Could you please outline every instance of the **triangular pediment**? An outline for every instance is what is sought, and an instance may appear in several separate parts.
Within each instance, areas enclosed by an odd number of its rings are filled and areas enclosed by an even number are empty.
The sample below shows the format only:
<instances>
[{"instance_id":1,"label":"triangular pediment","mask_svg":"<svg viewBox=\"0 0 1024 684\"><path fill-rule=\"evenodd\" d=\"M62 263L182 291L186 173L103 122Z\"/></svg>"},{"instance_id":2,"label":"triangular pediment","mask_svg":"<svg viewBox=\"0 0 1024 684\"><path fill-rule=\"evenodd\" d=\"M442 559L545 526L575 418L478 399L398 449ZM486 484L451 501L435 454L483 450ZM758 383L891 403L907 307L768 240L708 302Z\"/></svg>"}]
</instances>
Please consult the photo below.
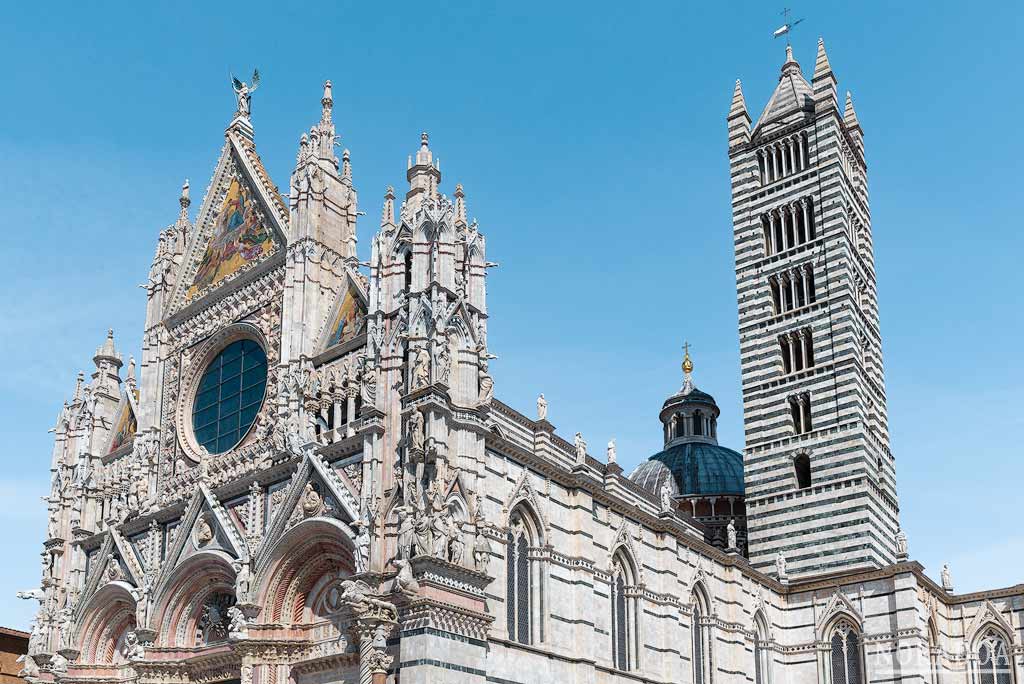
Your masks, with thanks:
<instances>
[{"instance_id":1,"label":"triangular pediment","mask_svg":"<svg viewBox=\"0 0 1024 684\"><path fill-rule=\"evenodd\" d=\"M326 517L348 522L358 520L360 515L358 499L340 474L323 462L321 458L310 453L306 453L297 471L285 487L271 490L271 495L268 502L270 522L260 548L269 549L289 530L304 519L316 517Z\"/></svg>"},{"instance_id":2,"label":"triangular pediment","mask_svg":"<svg viewBox=\"0 0 1024 684\"><path fill-rule=\"evenodd\" d=\"M160 587L169 580L175 569L189 558L202 552L214 551L226 554L230 557L240 560L247 558L249 553L243 534L235 525L229 514L205 484L201 483L197 492L189 504L177 527L163 567L157 582Z\"/></svg>"},{"instance_id":3,"label":"triangular pediment","mask_svg":"<svg viewBox=\"0 0 1024 684\"><path fill-rule=\"evenodd\" d=\"M197 218L194 233L187 250L171 302L170 314L177 312L223 289L233 290L264 271L262 265L277 261L271 258L281 253L287 241L287 211L277 189L272 185L252 144L230 131Z\"/></svg>"},{"instance_id":4,"label":"triangular pediment","mask_svg":"<svg viewBox=\"0 0 1024 684\"><path fill-rule=\"evenodd\" d=\"M1014 629L1008 622L1001 611L989 600L986 599L972 619L966 632L967 638L967 642L973 644L979 633L988 625L994 625L1005 634L1012 638L1015 633Z\"/></svg>"},{"instance_id":5,"label":"triangular pediment","mask_svg":"<svg viewBox=\"0 0 1024 684\"><path fill-rule=\"evenodd\" d=\"M318 335L318 348L323 351L350 341L366 330L366 322L368 299L360 281L346 267L346 276L333 306Z\"/></svg>"}]
</instances>

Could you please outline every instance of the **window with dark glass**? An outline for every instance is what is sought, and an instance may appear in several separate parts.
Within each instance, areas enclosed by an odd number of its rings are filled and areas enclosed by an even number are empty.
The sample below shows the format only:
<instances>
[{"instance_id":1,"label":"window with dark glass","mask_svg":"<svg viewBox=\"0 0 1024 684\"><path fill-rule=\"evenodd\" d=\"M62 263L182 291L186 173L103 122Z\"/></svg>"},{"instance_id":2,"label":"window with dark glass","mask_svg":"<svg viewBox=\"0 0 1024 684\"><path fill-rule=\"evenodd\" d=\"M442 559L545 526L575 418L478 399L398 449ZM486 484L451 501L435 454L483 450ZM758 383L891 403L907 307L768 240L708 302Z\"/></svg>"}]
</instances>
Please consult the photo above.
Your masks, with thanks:
<instances>
[{"instance_id":1,"label":"window with dark glass","mask_svg":"<svg viewBox=\"0 0 1024 684\"><path fill-rule=\"evenodd\" d=\"M196 441L211 453L222 453L236 445L252 426L263 400L265 392L267 375L267 364L265 352L256 342L247 339L237 341L227 346L209 365L201 378L193 407L193 428Z\"/></svg>"}]
</instances>

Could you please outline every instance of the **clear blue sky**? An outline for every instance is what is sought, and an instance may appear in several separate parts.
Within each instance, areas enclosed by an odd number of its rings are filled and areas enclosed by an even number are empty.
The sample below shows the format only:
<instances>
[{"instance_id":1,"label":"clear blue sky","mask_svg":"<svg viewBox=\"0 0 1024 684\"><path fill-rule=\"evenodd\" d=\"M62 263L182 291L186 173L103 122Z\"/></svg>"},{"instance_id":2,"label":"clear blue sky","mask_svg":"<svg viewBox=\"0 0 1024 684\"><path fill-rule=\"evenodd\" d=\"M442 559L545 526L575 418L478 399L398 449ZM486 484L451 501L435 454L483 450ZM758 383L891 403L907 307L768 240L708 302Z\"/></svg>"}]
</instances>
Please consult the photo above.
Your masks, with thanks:
<instances>
[{"instance_id":1,"label":"clear blue sky","mask_svg":"<svg viewBox=\"0 0 1024 684\"><path fill-rule=\"evenodd\" d=\"M26 628L34 606L13 599L14 590L37 586L52 441L46 431L110 326L123 353L137 353L144 313L144 282L159 230L175 219L180 181L191 178L196 209L208 182L234 105L227 71L246 77L258 65L264 82L252 99L257 145L274 180L286 190L300 134L317 120L322 80L334 81L335 118L351 157L365 217L359 225L360 255L366 259L385 185L403 188L406 158L427 129L449 193L461 181L499 269L489 272L490 343L498 397L532 415L536 392L545 391L561 434L582 431L596 452L613 435L627 470L660 448L659 407L680 384L681 342L692 342L698 385L718 397L722 443L742 448L738 351L725 119L735 78L741 78L752 116L757 117L776 82L784 45L770 38L781 8L769 3L587 3L320 3L318 12L250 2L231 9L182 4L22 3L7 12L0 56L5 75L0 113L0 183L7 199L0 223L0 357L0 420L5 440L0 481L0 624ZM823 35L842 90L851 89L866 137L891 429L909 551L935 576L948 559L959 591L1006 585L1023 580L1024 536L1020 526L1022 393L1020 277L1022 145L1018 129L1024 5L951 2L842 2L799 5L794 53L809 75L818 35Z\"/></svg>"}]
</instances>

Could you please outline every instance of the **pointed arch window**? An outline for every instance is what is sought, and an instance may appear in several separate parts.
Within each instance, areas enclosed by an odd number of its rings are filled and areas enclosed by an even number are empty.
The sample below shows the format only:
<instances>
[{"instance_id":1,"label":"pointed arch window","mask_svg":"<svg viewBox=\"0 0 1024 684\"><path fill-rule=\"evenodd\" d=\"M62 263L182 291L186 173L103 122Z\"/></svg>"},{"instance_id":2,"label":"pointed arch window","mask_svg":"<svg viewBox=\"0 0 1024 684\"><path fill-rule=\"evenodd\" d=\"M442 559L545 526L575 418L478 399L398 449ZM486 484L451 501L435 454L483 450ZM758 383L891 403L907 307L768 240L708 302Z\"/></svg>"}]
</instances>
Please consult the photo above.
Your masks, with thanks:
<instances>
[{"instance_id":1,"label":"pointed arch window","mask_svg":"<svg viewBox=\"0 0 1024 684\"><path fill-rule=\"evenodd\" d=\"M710 607L706 596L700 587L696 587L693 596L693 617L691 626L692 648L692 660L693 680L694 684L712 684L713 679L712 674L709 632L710 627L707 623Z\"/></svg>"},{"instance_id":2,"label":"pointed arch window","mask_svg":"<svg viewBox=\"0 0 1024 684\"><path fill-rule=\"evenodd\" d=\"M618 553L614 559L611 583L611 612L612 660L615 667L621 670L631 670L637 667L639 642L638 635L638 604L632 590L636 584L634 567L630 560Z\"/></svg>"},{"instance_id":3,"label":"pointed arch window","mask_svg":"<svg viewBox=\"0 0 1024 684\"><path fill-rule=\"evenodd\" d=\"M509 638L524 644L531 644L544 639L541 616L543 609L543 596L540 564L531 558L531 551L539 545L539 529L532 517L522 510L516 510L511 517L506 539L506 576L507 580L506 625Z\"/></svg>"},{"instance_id":4,"label":"pointed arch window","mask_svg":"<svg viewBox=\"0 0 1024 684\"><path fill-rule=\"evenodd\" d=\"M1011 663L1010 653L1007 648L1007 641L1001 633L993 628L988 628L976 642L973 655L975 663L973 684L1012 684Z\"/></svg>"},{"instance_id":5,"label":"pointed arch window","mask_svg":"<svg viewBox=\"0 0 1024 684\"><path fill-rule=\"evenodd\" d=\"M755 684L771 684L771 658L768 646L769 640L767 624L763 614L758 611L754 623L755 631L754 642L754 661Z\"/></svg>"},{"instance_id":6,"label":"pointed arch window","mask_svg":"<svg viewBox=\"0 0 1024 684\"><path fill-rule=\"evenodd\" d=\"M864 684L862 665L863 660L861 655L859 634L854 626L848 621L842 620L833 629L830 641L830 655L832 679L832 684Z\"/></svg>"}]
</instances>

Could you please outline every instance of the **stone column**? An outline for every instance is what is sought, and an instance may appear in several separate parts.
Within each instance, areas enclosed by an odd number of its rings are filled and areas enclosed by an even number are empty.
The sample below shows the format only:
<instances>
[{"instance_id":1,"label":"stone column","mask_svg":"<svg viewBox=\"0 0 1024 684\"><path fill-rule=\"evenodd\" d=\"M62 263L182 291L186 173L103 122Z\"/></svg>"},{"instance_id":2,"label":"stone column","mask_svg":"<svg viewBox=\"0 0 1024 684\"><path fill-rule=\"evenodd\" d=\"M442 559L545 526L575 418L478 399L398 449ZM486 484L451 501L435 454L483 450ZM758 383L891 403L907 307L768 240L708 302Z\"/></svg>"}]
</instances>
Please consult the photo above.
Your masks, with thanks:
<instances>
[{"instance_id":1,"label":"stone column","mask_svg":"<svg viewBox=\"0 0 1024 684\"><path fill-rule=\"evenodd\" d=\"M797 296L797 288L796 277L795 273L789 273L789 285L790 285L792 309L795 309L799 307L799 304Z\"/></svg>"},{"instance_id":2,"label":"stone column","mask_svg":"<svg viewBox=\"0 0 1024 684\"><path fill-rule=\"evenodd\" d=\"M796 372L797 368L795 364L796 360L796 348L795 350L796 341L791 333L787 338L789 345L790 360L790 364L791 372Z\"/></svg>"},{"instance_id":3,"label":"stone column","mask_svg":"<svg viewBox=\"0 0 1024 684\"><path fill-rule=\"evenodd\" d=\"M358 388L354 386L350 386L345 389L346 395L346 414L348 418L345 433L346 437L355 435L355 400Z\"/></svg>"},{"instance_id":4,"label":"stone column","mask_svg":"<svg viewBox=\"0 0 1024 684\"><path fill-rule=\"evenodd\" d=\"M811 364L810 361L810 346L812 342L812 339L809 331L805 331L800 334L802 348L804 369L809 368Z\"/></svg>"},{"instance_id":5,"label":"stone column","mask_svg":"<svg viewBox=\"0 0 1024 684\"><path fill-rule=\"evenodd\" d=\"M772 254L776 254L780 251L776 232L776 215L774 211L770 211L769 214L769 222L770 226L769 228L771 239Z\"/></svg>"},{"instance_id":6,"label":"stone column","mask_svg":"<svg viewBox=\"0 0 1024 684\"><path fill-rule=\"evenodd\" d=\"M805 299L805 305L809 305L811 303L810 294L810 280L807 267L805 267L801 273L801 277L803 290Z\"/></svg>"},{"instance_id":7,"label":"stone column","mask_svg":"<svg viewBox=\"0 0 1024 684\"><path fill-rule=\"evenodd\" d=\"M799 153L800 155L802 168L806 168L806 163L807 159L806 152L806 145L805 138L802 134L797 136L799 144Z\"/></svg>"},{"instance_id":8,"label":"stone column","mask_svg":"<svg viewBox=\"0 0 1024 684\"><path fill-rule=\"evenodd\" d=\"M802 207L805 233L808 242L813 238L813 233L811 226L809 211L809 205L806 199L799 200Z\"/></svg>"}]
</instances>

